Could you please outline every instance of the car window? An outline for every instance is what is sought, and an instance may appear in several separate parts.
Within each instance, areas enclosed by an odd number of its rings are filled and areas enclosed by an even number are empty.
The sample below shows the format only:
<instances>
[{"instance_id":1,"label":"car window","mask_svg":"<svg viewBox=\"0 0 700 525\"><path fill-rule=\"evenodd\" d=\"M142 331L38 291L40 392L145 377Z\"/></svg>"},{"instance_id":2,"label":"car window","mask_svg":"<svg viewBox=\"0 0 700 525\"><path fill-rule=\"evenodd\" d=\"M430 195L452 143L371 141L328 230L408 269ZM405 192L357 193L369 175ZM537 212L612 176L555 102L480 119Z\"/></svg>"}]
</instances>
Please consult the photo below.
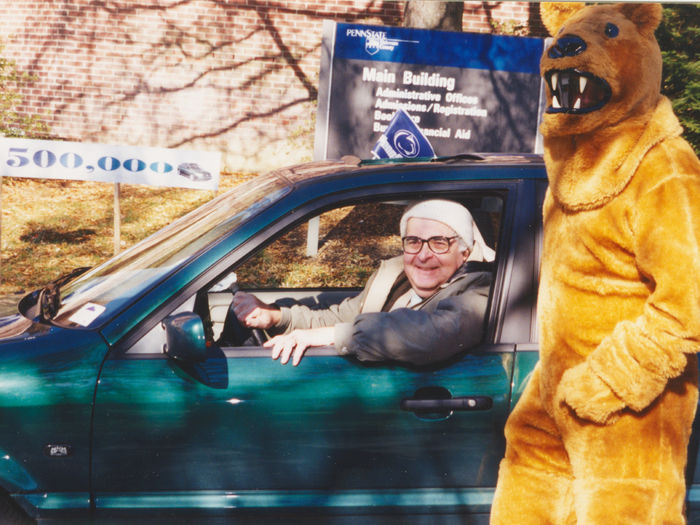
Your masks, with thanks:
<instances>
[{"instance_id":1,"label":"car window","mask_svg":"<svg viewBox=\"0 0 700 525\"><path fill-rule=\"evenodd\" d=\"M182 306L177 311L194 311L204 319L209 338L217 340L227 322L231 297L230 285L234 283L239 289L253 291L263 302L289 305L297 301L312 307L329 307L361 289L382 260L402 254L398 223L406 207L416 201L412 199L397 199L380 202L364 202L332 209L319 215L318 249L314 256L307 255L309 221L315 217L311 217L264 245L250 257L221 275L217 281L203 289ZM457 200L469 209L487 245L498 251L497 241L502 221L503 199L502 194L484 193L471 193L466 195L428 196ZM129 353L151 353L165 342L163 330L160 325L130 349Z\"/></svg>"},{"instance_id":2,"label":"car window","mask_svg":"<svg viewBox=\"0 0 700 525\"><path fill-rule=\"evenodd\" d=\"M383 202L368 202L337 208L319 215L318 249L316 255L308 255L309 228L313 228L313 222L304 222L262 249L236 269L240 289L331 288L361 288L382 260L402 254L399 232L399 222L404 210L414 200L394 200ZM495 195L478 195L474 194L457 199L470 210L487 244L496 250L503 206L502 197Z\"/></svg>"}]
</instances>

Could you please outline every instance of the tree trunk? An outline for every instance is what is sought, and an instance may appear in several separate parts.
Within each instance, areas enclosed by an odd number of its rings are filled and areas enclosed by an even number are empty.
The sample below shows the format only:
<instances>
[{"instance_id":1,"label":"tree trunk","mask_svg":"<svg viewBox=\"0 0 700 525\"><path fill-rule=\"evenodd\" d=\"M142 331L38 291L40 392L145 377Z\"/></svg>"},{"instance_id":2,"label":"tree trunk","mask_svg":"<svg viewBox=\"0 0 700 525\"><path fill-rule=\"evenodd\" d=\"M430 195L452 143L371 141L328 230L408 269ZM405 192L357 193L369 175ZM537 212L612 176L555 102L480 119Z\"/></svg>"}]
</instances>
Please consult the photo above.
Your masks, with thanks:
<instances>
[{"instance_id":1,"label":"tree trunk","mask_svg":"<svg viewBox=\"0 0 700 525\"><path fill-rule=\"evenodd\" d=\"M404 9L403 26L416 28L446 30L451 31L462 31L462 24L464 5L462 1L411 0L410 0L408 0Z\"/></svg>"}]
</instances>

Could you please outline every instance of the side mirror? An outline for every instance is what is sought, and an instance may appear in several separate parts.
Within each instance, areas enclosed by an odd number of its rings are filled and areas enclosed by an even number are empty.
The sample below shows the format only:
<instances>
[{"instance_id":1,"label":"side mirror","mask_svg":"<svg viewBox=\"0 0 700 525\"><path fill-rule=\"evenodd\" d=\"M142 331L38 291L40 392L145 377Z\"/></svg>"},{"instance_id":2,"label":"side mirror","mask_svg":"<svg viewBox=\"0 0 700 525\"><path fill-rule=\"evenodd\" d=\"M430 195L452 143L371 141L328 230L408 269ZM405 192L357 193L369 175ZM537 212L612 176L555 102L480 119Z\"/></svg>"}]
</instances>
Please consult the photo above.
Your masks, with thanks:
<instances>
[{"instance_id":1,"label":"side mirror","mask_svg":"<svg viewBox=\"0 0 700 525\"><path fill-rule=\"evenodd\" d=\"M183 312L168 317L162 322L166 337L166 343L163 350L166 355L171 358L182 361L191 362L200 362L205 360L206 356L206 343L202 319L196 314L189 312Z\"/></svg>"}]
</instances>

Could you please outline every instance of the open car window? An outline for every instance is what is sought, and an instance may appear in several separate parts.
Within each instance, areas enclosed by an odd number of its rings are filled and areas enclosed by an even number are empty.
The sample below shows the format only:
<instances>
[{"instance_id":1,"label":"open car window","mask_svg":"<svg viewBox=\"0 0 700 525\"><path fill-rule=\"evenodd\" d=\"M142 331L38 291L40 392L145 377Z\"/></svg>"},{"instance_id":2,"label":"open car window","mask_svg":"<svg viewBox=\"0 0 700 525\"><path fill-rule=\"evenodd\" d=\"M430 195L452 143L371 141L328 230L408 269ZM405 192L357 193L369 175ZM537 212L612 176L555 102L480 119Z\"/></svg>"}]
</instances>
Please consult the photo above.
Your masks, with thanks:
<instances>
[{"instance_id":1,"label":"open car window","mask_svg":"<svg viewBox=\"0 0 700 525\"><path fill-rule=\"evenodd\" d=\"M313 234L309 235L309 229L314 227L312 222L304 222L266 246L235 269L240 289L249 290L313 288L361 288L382 260L401 255L401 240L399 234L399 221L406 207L415 201L397 200L382 202L367 202L338 208L325 212L318 217L318 244L313 243ZM474 196L459 199L471 212L487 244L495 249L501 221L502 201L500 197L488 195ZM311 256L314 247L318 251Z\"/></svg>"},{"instance_id":2,"label":"open car window","mask_svg":"<svg viewBox=\"0 0 700 525\"><path fill-rule=\"evenodd\" d=\"M303 222L267 244L234 269L238 288L252 293L265 303L290 306L297 302L312 308L326 308L358 293L382 261L402 254L399 223L404 210L416 200L410 199L398 199L378 202L364 202L328 210L318 217L318 243L308 248L314 241L308 230L314 227L312 220ZM471 193L454 199L465 205L470 211L487 245L495 249L502 221L503 199L499 194ZM229 308L231 293L208 293L209 313L215 339L222 331ZM308 251L316 251L312 256Z\"/></svg>"}]
</instances>

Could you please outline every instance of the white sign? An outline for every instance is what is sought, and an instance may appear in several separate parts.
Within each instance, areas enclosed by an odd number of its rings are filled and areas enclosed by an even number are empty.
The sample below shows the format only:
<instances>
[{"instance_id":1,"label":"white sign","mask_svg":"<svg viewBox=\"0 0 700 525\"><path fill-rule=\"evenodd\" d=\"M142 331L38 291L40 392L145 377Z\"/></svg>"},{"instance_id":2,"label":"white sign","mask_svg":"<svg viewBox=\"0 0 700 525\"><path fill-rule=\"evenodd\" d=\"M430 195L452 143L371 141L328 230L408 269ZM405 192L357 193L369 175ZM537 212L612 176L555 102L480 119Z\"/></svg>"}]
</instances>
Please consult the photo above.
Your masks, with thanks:
<instances>
[{"instance_id":1,"label":"white sign","mask_svg":"<svg viewBox=\"0 0 700 525\"><path fill-rule=\"evenodd\" d=\"M214 190L218 189L221 153L176 149L111 145L91 143L10 138L0 138L0 176L55 179L82 180Z\"/></svg>"},{"instance_id":2,"label":"white sign","mask_svg":"<svg viewBox=\"0 0 700 525\"><path fill-rule=\"evenodd\" d=\"M106 308L101 305L93 303L86 303L76 312L68 320L81 326L86 327L90 325L96 318L104 312Z\"/></svg>"}]
</instances>

